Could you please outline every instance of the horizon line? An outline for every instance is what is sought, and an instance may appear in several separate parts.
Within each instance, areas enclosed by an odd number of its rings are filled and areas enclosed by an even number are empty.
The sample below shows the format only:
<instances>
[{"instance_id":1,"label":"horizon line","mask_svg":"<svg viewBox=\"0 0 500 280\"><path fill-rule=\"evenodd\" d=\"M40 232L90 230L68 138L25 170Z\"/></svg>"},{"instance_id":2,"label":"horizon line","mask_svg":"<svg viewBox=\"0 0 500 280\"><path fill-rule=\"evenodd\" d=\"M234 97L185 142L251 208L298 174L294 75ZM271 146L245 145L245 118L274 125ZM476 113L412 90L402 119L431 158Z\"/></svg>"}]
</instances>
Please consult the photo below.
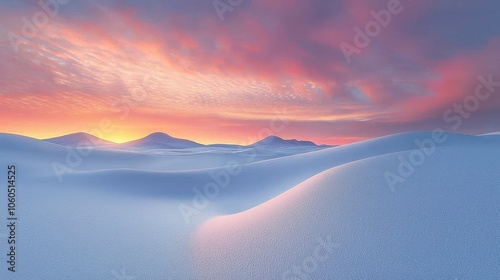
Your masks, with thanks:
<instances>
[{"instance_id":1,"label":"horizon line","mask_svg":"<svg viewBox=\"0 0 500 280\"><path fill-rule=\"evenodd\" d=\"M254 142L244 143L224 143L220 142L208 143L204 143L201 141L194 140L187 138L173 136L168 133L162 131L158 131L152 132L138 138L134 138L129 140L123 141L119 141L111 140L101 136L96 135L92 133L83 131L74 132L46 138L44 136L43 138L39 137L16 133L8 132L0 132L0 134L8 134L26 137L34 139L41 141L46 141L73 135L82 134L89 135L98 139L102 141L109 142L113 144L124 144L140 140L148 137L155 134L162 134L176 139L183 140L191 141L201 145L207 146L214 145L227 145L250 146L270 137L277 137L283 140L288 141L288 140L305 141L311 142L318 146L340 146L348 144L352 144L368 140L395 135L417 132L431 132L434 130L417 130L413 131L406 131L388 134L372 137L368 137L358 141L354 141L349 143L343 144L333 144L319 143L315 141L301 138L288 138L275 134L266 136L262 138L255 138ZM474 136L484 136L491 135L500 134L500 131L494 131L486 133L478 134L460 133L447 131L443 131L446 133L467 135Z\"/></svg>"},{"instance_id":2,"label":"horizon line","mask_svg":"<svg viewBox=\"0 0 500 280\"><path fill-rule=\"evenodd\" d=\"M270 137L277 137L285 141L294 140L299 141L303 141L311 142L318 146L340 146L340 144L319 144L314 141L305 139L290 138L286 138L275 134L269 135L254 142L248 143L219 143L221 142L213 143L204 143L194 140L187 138L173 136L168 133L160 131L155 131L138 138L136 138L122 142L111 140L105 138L88 132L83 131L79 131L52 137L44 138L37 137L28 135L8 132L0 132L0 134L7 134L19 136L26 137L34 139L41 141L46 141L73 135L82 134L89 135L98 139L99 140L112 143L113 144L125 144L136 141L141 140L155 134L160 134L160 133L178 140L184 140L194 142L198 144L206 146L215 145L226 145L249 146L255 144Z\"/></svg>"}]
</instances>

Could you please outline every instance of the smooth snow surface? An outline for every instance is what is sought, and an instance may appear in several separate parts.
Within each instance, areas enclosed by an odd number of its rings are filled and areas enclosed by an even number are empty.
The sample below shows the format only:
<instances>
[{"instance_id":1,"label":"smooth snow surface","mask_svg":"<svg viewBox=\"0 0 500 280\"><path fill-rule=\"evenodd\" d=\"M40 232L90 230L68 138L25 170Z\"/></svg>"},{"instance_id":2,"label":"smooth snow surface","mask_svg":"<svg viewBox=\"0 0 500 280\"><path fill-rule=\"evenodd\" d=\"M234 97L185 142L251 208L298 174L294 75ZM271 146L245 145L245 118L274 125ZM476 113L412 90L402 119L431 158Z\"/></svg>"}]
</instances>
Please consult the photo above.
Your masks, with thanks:
<instances>
[{"instance_id":1,"label":"smooth snow surface","mask_svg":"<svg viewBox=\"0 0 500 280\"><path fill-rule=\"evenodd\" d=\"M392 190L383 175L388 171L397 174L401 159L410 159L419 148L415 142L433 138L430 132L415 132L389 136L344 146L322 149L314 146L282 144L247 147L224 145L200 146L181 141L182 145L167 149L154 145L155 140L163 143L169 136L155 135L132 147L99 146L84 155L74 156L88 150L78 150L75 146L50 143L16 135L0 134L0 167L16 163L18 171L18 273L8 273L3 259L0 279L212 279L216 280L233 279L500 279L500 138L493 136L474 136L451 134L406 178ZM219 187L217 195L200 200L195 194L209 184ZM193 200L204 205L186 222L179 206L195 206ZM0 231L0 251L6 260L5 226ZM59 164L67 166L66 172L58 177L53 168ZM0 200L7 201L7 191L1 191ZM6 209L0 209L0 218L5 220ZM239 172L229 174L235 166Z\"/></svg>"}]
</instances>

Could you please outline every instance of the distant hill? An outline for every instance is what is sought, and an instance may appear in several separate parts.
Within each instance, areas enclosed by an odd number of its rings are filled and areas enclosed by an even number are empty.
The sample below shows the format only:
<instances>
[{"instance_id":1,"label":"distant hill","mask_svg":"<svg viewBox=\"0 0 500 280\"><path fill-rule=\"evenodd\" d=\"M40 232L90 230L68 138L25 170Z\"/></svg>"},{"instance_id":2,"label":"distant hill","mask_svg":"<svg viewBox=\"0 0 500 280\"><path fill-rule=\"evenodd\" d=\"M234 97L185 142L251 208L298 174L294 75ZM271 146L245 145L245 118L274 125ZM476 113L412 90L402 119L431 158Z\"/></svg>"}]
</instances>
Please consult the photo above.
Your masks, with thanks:
<instances>
[{"instance_id":1,"label":"distant hill","mask_svg":"<svg viewBox=\"0 0 500 280\"><path fill-rule=\"evenodd\" d=\"M321 147L310 141L302 141L293 139L291 140L285 140L277 136L270 136L266 138L257 142L250 146L259 147L267 147L271 148L276 147Z\"/></svg>"},{"instance_id":2,"label":"distant hill","mask_svg":"<svg viewBox=\"0 0 500 280\"><path fill-rule=\"evenodd\" d=\"M240 145L222 144L207 145L207 147L228 148L243 148L262 147L266 147L270 148L277 147L297 147L322 148L335 147L328 145L318 145L313 142L309 141L304 141L292 139L288 140L283 139L277 136L269 136L255 143L248 145L244 146Z\"/></svg>"},{"instance_id":3,"label":"distant hill","mask_svg":"<svg viewBox=\"0 0 500 280\"><path fill-rule=\"evenodd\" d=\"M317 145L310 141L303 141L292 139L288 141L277 136L270 136L251 145L246 146L223 144L203 145L190 140L184 139L176 138L164 133L160 132L153 133L143 138L124 143L119 144L104 140L87 133L81 132L43 140L42 141L69 147L76 147L81 144L86 144L91 143L95 146L113 146L117 148L130 149L181 149L201 147L226 148L234 149L235 148L255 147L264 148L296 147L309 148L320 148L331 147L333 146L321 145Z\"/></svg>"},{"instance_id":4,"label":"distant hill","mask_svg":"<svg viewBox=\"0 0 500 280\"><path fill-rule=\"evenodd\" d=\"M86 145L90 142L93 146L101 146L112 145L116 143L108 141L102 139L87 133L79 132L81 133L76 133L58 137L42 140L43 141L64 146L75 147L82 144Z\"/></svg>"},{"instance_id":5,"label":"distant hill","mask_svg":"<svg viewBox=\"0 0 500 280\"><path fill-rule=\"evenodd\" d=\"M157 132L149 135L143 138L125 143L119 145L122 147L139 148L154 149L179 149L200 147L205 146L190 140L175 138L165 133Z\"/></svg>"}]
</instances>

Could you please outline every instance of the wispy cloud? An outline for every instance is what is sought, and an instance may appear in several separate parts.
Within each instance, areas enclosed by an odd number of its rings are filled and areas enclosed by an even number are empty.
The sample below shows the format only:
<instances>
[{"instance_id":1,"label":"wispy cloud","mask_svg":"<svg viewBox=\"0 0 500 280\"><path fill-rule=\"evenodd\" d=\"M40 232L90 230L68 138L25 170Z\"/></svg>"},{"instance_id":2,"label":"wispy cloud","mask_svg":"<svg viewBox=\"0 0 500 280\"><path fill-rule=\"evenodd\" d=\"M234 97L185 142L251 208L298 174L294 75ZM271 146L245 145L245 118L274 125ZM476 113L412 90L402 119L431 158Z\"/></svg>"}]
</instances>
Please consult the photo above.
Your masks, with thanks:
<instances>
[{"instance_id":1,"label":"wispy cloud","mask_svg":"<svg viewBox=\"0 0 500 280\"><path fill-rule=\"evenodd\" d=\"M500 21L494 12L500 8L497 1L485 1L479 4L468 1L400 1L405 13L393 20L352 63L347 63L339 46L341 42L353 40L355 26L362 26L374 19L372 12L387 8L388 0L354 1L267 1L257 0L245 2L221 22L210 1L131 1L68 1L36 35L29 38L23 35L23 24L43 8L31 1L0 4L3 25L0 29L0 96L1 118L11 124L15 115L23 115L24 129L2 124L2 131L39 135L33 128L51 120L63 123L58 130L44 132L53 135L71 132L96 120L117 113L108 105L132 93L138 83L143 83L148 95L135 109L134 114L122 127L136 134L143 133L140 122L148 122L147 129L169 131L184 127L185 135L199 141L216 141L217 135L233 135L227 140L237 142L244 138L220 127L241 127L240 134L251 133L256 123L271 117L274 108L287 108L291 113L291 128L283 136L312 139L321 142L340 142L407 130L432 128L432 122L441 119L442 109L458 101L472 89L478 75L498 74L500 30L494 28ZM469 126L463 126L462 131L476 133L497 130L492 117L497 117L500 101L496 98L477 113ZM16 54L9 39L11 32L27 38ZM193 132L201 123L210 127L203 135ZM154 81L144 83L145 73L156 71Z\"/></svg>"}]
</instances>

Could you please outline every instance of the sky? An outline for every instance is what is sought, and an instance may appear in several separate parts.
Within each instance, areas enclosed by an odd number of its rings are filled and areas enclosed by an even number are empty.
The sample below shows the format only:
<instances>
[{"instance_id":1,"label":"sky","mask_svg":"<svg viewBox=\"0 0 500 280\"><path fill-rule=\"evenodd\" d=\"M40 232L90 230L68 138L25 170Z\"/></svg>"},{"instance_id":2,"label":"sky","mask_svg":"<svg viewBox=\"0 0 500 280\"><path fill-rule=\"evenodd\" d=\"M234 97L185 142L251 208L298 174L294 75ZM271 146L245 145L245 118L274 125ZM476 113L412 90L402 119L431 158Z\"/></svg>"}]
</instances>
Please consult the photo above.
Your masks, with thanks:
<instances>
[{"instance_id":1,"label":"sky","mask_svg":"<svg viewBox=\"0 0 500 280\"><path fill-rule=\"evenodd\" d=\"M84 131L114 142L125 142L158 131L206 144L217 143L247 144L271 134L290 139L310 140L320 144L343 144L401 132L440 129L453 132L479 134L500 131L500 0L466 0L355 0L155 0L18 0L0 1L0 132L20 134L37 138L46 138Z\"/></svg>"}]
</instances>

